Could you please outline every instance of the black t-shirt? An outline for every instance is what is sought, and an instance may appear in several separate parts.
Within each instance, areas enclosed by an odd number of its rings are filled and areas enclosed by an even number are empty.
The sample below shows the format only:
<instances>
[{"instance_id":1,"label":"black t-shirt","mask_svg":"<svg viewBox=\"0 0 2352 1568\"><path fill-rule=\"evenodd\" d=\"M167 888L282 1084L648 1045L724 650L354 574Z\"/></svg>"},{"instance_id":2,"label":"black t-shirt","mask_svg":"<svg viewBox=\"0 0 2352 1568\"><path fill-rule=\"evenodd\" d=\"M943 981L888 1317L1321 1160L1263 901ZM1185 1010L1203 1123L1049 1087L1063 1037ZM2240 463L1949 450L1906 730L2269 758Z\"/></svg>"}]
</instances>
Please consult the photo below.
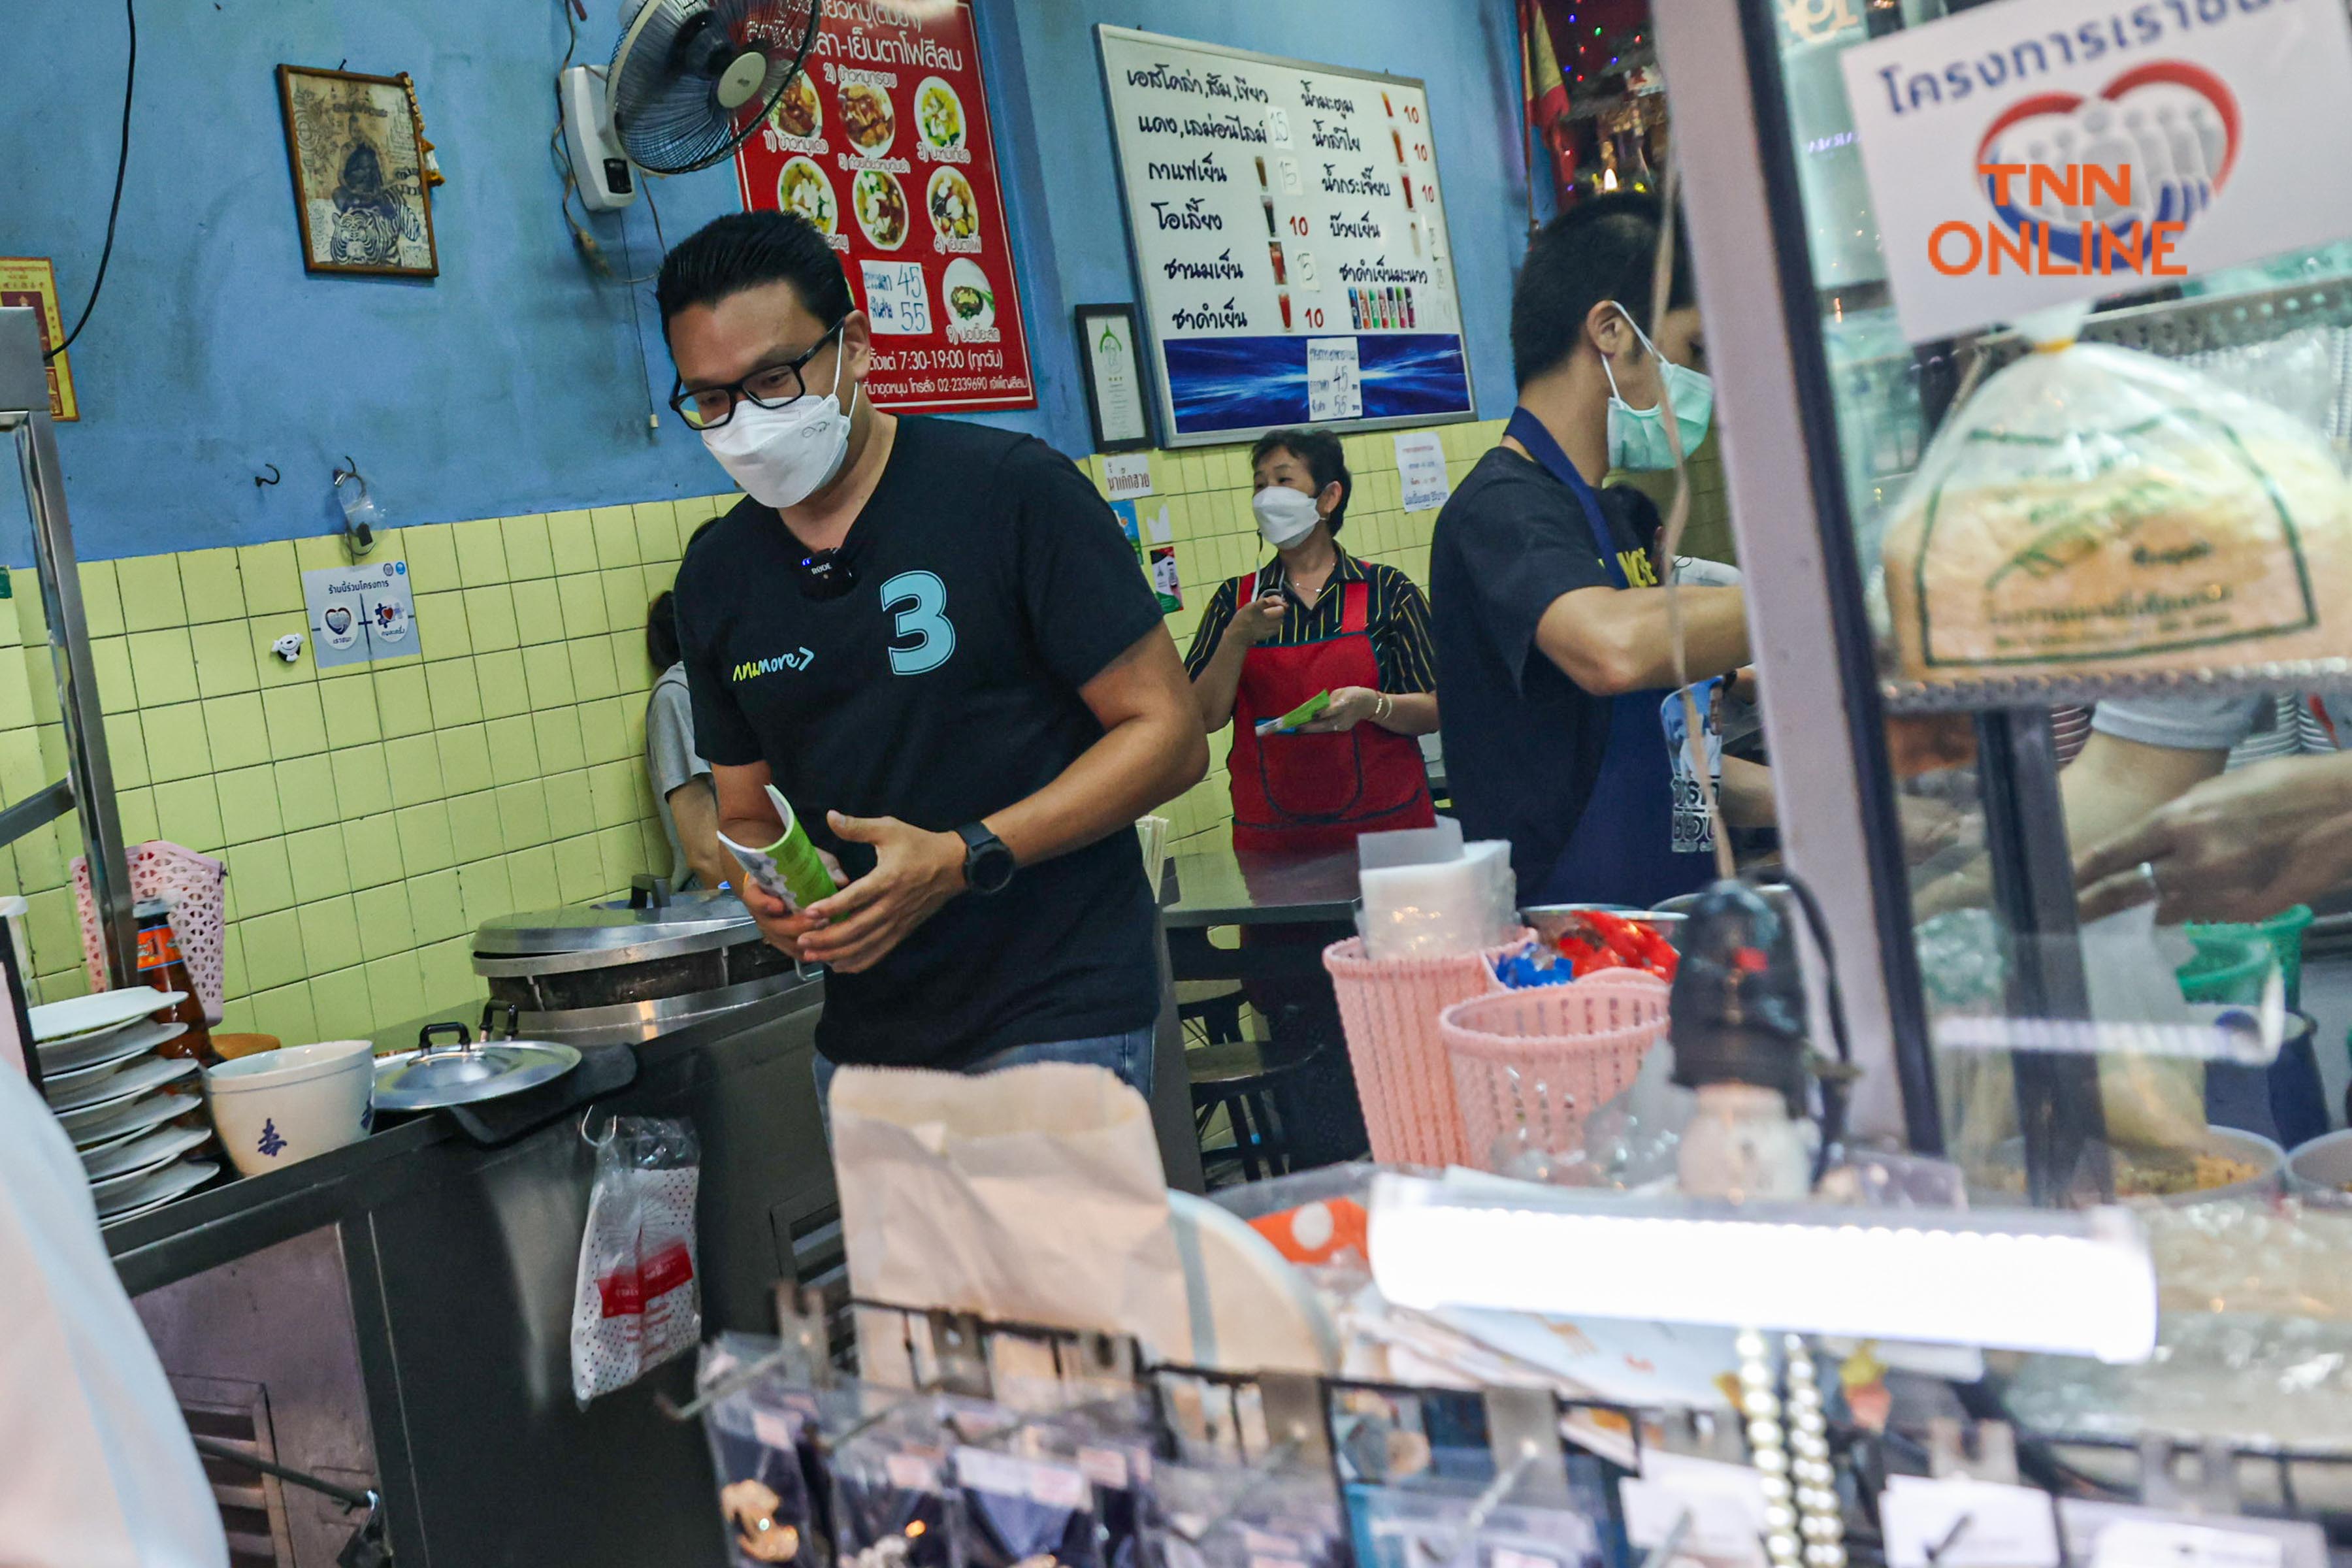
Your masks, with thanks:
<instances>
[{"instance_id":1,"label":"black t-shirt","mask_svg":"<svg viewBox=\"0 0 2352 1568\"><path fill-rule=\"evenodd\" d=\"M1508 839L1519 887L1531 894L1548 876L1587 806L1605 752L1611 700L1583 691L1536 646L1537 626L1549 605L1569 591L1614 584L1575 493L1532 460L1501 447L1486 454L1448 500L1433 528L1431 583L1444 751L1454 810L1470 839ZM1654 504L1641 492L1621 485L1598 493L1630 585L1647 586L1656 580L1645 549L1658 529Z\"/></svg>"},{"instance_id":2,"label":"black t-shirt","mask_svg":"<svg viewBox=\"0 0 2352 1568\"><path fill-rule=\"evenodd\" d=\"M856 584L830 601L807 597L793 565L803 552L774 511L746 499L690 546L675 589L700 752L715 765L766 763L803 824L855 878L872 867L872 849L835 839L824 813L897 817L935 832L978 821L1045 786L1104 733L1078 690L1161 620L1159 606L1117 521L1088 480L1064 457L1033 437L964 423L903 417L886 471L842 546ZM1152 909L1134 835L1122 830L1082 849L1023 868L1002 894L957 896L867 972L829 974L819 1047L838 1062L952 1067L1008 1047L1120 1033L1150 1025L1158 1011Z\"/></svg>"}]
</instances>

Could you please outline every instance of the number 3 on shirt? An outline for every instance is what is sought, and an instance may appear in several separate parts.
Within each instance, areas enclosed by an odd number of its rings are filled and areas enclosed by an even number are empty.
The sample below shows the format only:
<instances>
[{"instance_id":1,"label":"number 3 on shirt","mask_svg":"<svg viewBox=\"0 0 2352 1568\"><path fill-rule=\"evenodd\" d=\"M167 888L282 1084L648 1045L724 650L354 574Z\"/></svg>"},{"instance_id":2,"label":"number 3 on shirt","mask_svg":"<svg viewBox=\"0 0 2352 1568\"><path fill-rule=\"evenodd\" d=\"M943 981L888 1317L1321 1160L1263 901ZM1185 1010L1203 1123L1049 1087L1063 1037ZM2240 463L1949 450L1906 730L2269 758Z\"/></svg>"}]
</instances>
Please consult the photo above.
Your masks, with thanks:
<instances>
[{"instance_id":1,"label":"number 3 on shirt","mask_svg":"<svg viewBox=\"0 0 2352 1568\"><path fill-rule=\"evenodd\" d=\"M943 615L947 591L940 578L927 570L899 574L885 581L878 589L884 611L895 616L894 638L919 638L911 647L890 646L888 652L894 675L919 675L945 665L954 651L956 640L953 626Z\"/></svg>"}]
</instances>

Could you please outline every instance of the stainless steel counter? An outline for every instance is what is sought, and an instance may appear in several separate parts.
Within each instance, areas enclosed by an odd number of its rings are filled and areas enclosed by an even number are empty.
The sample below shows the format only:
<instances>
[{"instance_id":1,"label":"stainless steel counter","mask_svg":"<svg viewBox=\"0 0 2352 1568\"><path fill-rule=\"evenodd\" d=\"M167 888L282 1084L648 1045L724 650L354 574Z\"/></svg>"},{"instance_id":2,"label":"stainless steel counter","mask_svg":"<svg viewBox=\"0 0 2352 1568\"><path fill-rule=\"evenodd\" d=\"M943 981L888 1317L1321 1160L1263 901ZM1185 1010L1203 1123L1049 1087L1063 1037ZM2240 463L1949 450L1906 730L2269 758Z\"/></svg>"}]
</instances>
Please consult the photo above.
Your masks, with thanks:
<instances>
[{"instance_id":1,"label":"stainless steel counter","mask_svg":"<svg viewBox=\"0 0 2352 1568\"><path fill-rule=\"evenodd\" d=\"M454 1568L557 1562L593 1568L652 1562L717 1568L725 1559L699 1429L668 1423L652 1405L657 1387L684 1398L691 1363L681 1362L581 1412L570 1392L569 1333L577 1257L594 1161L575 1107L494 1147L481 1146L444 1112L392 1122L361 1143L264 1176L229 1183L106 1233L118 1267L182 1389L252 1389L277 1426L278 1461L349 1479L358 1471L383 1492L399 1561ZM831 1166L814 1100L811 1063L820 984L635 1047L635 1077L590 1112L690 1117L700 1141L699 1262L705 1331L772 1331L771 1289L778 1279L823 1270L838 1255ZM412 1045L420 1020L384 1032L386 1044ZM300 1450L304 1432L329 1433L318 1453ZM300 1410L301 1397L362 1409Z\"/></svg>"}]
</instances>

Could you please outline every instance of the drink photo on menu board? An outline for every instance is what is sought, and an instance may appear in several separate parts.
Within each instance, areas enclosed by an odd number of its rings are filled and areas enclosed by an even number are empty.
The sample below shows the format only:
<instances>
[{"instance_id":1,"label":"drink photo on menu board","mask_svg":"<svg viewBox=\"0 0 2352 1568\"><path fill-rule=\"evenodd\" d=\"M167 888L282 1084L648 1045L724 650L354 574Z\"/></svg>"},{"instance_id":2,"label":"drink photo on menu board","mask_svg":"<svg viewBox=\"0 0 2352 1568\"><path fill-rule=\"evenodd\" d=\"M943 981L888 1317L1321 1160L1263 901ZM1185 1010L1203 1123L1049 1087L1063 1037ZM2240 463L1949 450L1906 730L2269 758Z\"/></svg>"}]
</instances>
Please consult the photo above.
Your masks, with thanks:
<instances>
[{"instance_id":1,"label":"drink photo on menu board","mask_svg":"<svg viewBox=\"0 0 2352 1568\"><path fill-rule=\"evenodd\" d=\"M1036 405L970 0L909 13L877 7L829 14L805 67L735 156L744 208L795 212L811 220L841 256L854 293L872 322L875 354L866 390L877 405L909 413L1025 407Z\"/></svg>"},{"instance_id":2,"label":"drink photo on menu board","mask_svg":"<svg viewBox=\"0 0 2352 1568\"><path fill-rule=\"evenodd\" d=\"M1245 439L1267 428L1310 422L1366 428L1472 418L1474 411L1427 96L1420 81L1285 59L1108 26L1096 28L1153 374L1175 446Z\"/></svg>"}]
</instances>

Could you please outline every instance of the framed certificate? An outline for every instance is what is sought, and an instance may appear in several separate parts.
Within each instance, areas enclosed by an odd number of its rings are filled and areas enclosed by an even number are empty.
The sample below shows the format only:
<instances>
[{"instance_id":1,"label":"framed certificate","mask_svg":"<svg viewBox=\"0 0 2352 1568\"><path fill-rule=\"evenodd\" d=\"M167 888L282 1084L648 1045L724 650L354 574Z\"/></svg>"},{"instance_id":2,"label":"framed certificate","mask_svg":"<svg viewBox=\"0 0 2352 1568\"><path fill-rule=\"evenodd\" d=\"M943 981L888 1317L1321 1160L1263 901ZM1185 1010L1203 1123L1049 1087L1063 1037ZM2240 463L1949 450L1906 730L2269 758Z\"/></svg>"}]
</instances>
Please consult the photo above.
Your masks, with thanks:
<instances>
[{"instance_id":1,"label":"framed certificate","mask_svg":"<svg viewBox=\"0 0 2352 1568\"><path fill-rule=\"evenodd\" d=\"M1139 351L1139 331L1136 307L1129 303L1078 305L1075 311L1081 362L1087 372L1087 399L1097 451L1119 452L1153 446L1143 368Z\"/></svg>"}]
</instances>

